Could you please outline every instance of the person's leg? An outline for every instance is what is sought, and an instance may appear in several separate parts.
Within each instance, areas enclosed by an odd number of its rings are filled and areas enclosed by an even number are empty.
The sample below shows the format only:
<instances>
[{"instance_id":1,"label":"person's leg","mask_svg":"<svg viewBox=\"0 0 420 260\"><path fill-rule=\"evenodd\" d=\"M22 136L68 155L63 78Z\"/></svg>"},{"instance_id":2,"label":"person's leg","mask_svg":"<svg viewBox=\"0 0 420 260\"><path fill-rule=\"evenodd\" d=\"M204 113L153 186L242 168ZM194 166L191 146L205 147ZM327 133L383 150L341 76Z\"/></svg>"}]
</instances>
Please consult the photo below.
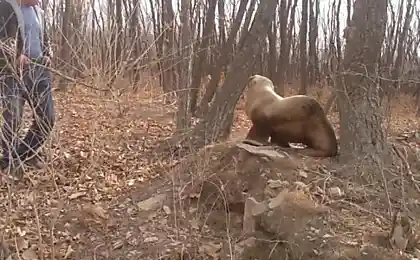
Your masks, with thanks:
<instances>
[{"instance_id":1,"label":"person's leg","mask_svg":"<svg viewBox=\"0 0 420 260\"><path fill-rule=\"evenodd\" d=\"M19 162L19 156L17 152L17 146L19 142L19 129L21 125L22 118L25 101L22 91L22 87L15 77L7 75L3 75L0 81L1 85L3 109L2 116L3 116L2 135L2 142L1 142L3 153L3 157L0 161L0 169L6 169L10 163L13 163L12 167L17 167Z\"/></svg>"},{"instance_id":2,"label":"person's leg","mask_svg":"<svg viewBox=\"0 0 420 260\"><path fill-rule=\"evenodd\" d=\"M36 66L25 75L26 86L27 88L28 102L33 110L34 118L31 126L25 137L19 145L17 151L22 159L23 160L36 159L37 155L39 148L41 148L50 134L54 125L55 120L54 105L52 94L52 82L50 72L42 67ZM34 166L41 169L39 164ZM35 160L31 160L32 165Z\"/></svg>"}]
</instances>

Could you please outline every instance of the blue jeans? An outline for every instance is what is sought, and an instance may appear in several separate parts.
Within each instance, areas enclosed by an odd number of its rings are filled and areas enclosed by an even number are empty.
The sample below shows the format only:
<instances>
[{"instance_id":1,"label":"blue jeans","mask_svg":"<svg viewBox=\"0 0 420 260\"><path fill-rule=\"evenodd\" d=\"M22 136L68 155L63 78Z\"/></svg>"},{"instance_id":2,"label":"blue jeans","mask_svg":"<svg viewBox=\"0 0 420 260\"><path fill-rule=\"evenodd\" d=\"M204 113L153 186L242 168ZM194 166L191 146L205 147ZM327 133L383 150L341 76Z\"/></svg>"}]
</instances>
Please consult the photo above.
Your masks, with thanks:
<instances>
[{"instance_id":1,"label":"blue jeans","mask_svg":"<svg viewBox=\"0 0 420 260\"><path fill-rule=\"evenodd\" d=\"M13 163L13 166L34 156L49 136L54 125L55 118L53 97L52 96L52 80L51 73L46 69L40 66L33 65L23 70L23 80L18 80L14 75L0 75L3 79L1 80L2 86L3 112L3 121L2 132L3 136L1 144L3 151L3 161L0 165L0 168L8 167L9 163ZM18 133L22 122L23 111L26 100L28 102L32 110L34 118L29 130L23 140L19 139Z\"/></svg>"}]
</instances>

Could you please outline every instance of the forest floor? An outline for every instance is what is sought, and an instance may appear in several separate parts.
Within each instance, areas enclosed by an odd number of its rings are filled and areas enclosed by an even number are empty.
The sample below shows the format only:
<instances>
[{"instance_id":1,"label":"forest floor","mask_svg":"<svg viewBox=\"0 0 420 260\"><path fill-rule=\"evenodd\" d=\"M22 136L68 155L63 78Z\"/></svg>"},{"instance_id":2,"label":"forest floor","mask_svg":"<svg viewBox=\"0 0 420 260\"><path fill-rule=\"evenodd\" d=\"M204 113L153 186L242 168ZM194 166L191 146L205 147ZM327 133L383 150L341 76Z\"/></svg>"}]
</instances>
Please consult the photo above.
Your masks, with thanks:
<instances>
[{"instance_id":1,"label":"forest floor","mask_svg":"<svg viewBox=\"0 0 420 260\"><path fill-rule=\"evenodd\" d=\"M178 190L192 181L190 173L183 175L182 167L175 166L176 161L168 159L156 160L159 155L150 152L158 140L171 136L174 126L174 105L163 105L161 94L148 89L115 97L79 87L66 92L55 92L57 122L51 142L46 149L50 155L48 162L49 168L41 172L28 172L25 180L15 185L3 185L0 189L0 194L2 209L0 223L3 241L1 246L0 259L236 259L268 259L268 254L280 256L284 251L276 253L276 243L261 249L264 253L245 256L239 248L250 241L242 238L242 213L231 212L233 217L226 217L224 211L214 208L214 212L222 212L216 216L208 209L201 211L187 202ZM345 245L360 249L369 239L367 233L390 230L389 203L398 204L401 194L397 184L390 178L387 192L379 186L373 187L372 179L365 183L338 177L330 172L338 171L337 165L332 166L329 160L299 160L300 170L287 175L288 169L280 169L285 185L313 185L304 191L319 205L326 204L332 209L322 224L302 233L305 237L314 236L327 225L330 230L322 235L323 244L307 244L310 254L303 249L301 259L314 259L326 252L321 249L327 240L346 241ZM411 134L420 130L413 98L404 96L392 101L391 136L408 135L412 146L418 145L416 136ZM231 162L241 157L229 144L222 144L213 159L219 162L230 161L225 165L220 165L215 169L215 162L208 164L201 161L203 153L191 155L187 160L199 174L210 171L222 172L232 166ZM238 105L231 140L245 136L250 124L244 115L242 103ZM407 198L412 217L420 219L420 210L417 209L420 193L407 187ZM245 169L271 168L259 160L253 160ZM384 246L384 255L374 253L378 259L395 259L395 254ZM338 186L346 194L337 199L326 190ZM324 102L329 94L315 91L311 95ZM337 131L338 115L332 111L329 116ZM343 259L366 259L365 253ZM244 257L235 258L231 255L240 250ZM287 255L295 257L294 249L289 246ZM327 175L324 165L334 167ZM415 179L417 172L413 169L412 174ZM274 257L270 259L287 259Z\"/></svg>"}]
</instances>

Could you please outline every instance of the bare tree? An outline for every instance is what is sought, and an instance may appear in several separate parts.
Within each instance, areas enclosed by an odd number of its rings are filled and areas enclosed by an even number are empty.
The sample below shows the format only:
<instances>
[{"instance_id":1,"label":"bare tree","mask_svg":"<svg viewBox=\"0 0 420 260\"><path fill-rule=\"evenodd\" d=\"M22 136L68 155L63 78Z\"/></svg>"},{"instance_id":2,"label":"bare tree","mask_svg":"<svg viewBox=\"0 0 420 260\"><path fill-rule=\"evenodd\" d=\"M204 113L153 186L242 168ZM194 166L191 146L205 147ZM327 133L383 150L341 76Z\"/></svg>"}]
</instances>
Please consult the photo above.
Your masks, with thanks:
<instances>
[{"instance_id":1,"label":"bare tree","mask_svg":"<svg viewBox=\"0 0 420 260\"><path fill-rule=\"evenodd\" d=\"M231 56L233 56L234 51L234 47L237 35L244 15L246 11L246 7L249 0L241 0L240 5L238 9L237 14L232 25L228 38L224 45L220 47L220 53L217 60L216 65L213 69L211 73L211 79L201 101L199 111L198 109L197 115L202 116L207 114L209 108L209 104L213 97L215 93L219 83L222 71L228 64Z\"/></svg>"},{"instance_id":2,"label":"bare tree","mask_svg":"<svg viewBox=\"0 0 420 260\"><path fill-rule=\"evenodd\" d=\"M70 22L72 14L72 7L71 0L64 0L64 5L62 19L62 35L61 39L62 45L63 46L60 51L60 57L61 57L63 61L69 61L71 56L71 49L69 40L70 38ZM63 80L65 79L60 79L58 86L58 88L62 90L66 90L66 83L68 83ZM62 65L67 72L68 73L70 68L68 63Z\"/></svg>"},{"instance_id":3,"label":"bare tree","mask_svg":"<svg viewBox=\"0 0 420 260\"><path fill-rule=\"evenodd\" d=\"M225 18L226 20L225 7L225 0L219 0L218 3L219 21L218 19L219 33L220 34L219 41L219 46L222 46L226 41L226 25Z\"/></svg>"},{"instance_id":4,"label":"bare tree","mask_svg":"<svg viewBox=\"0 0 420 260\"><path fill-rule=\"evenodd\" d=\"M387 151L385 143L385 134L382 126L383 116L379 95L378 76L379 67L381 56L381 50L384 39L387 19L387 0L356 0L354 6L354 12L351 21L343 61L343 81L339 85L338 98L340 110L340 134L341 140L340 150L341 156L345 159L357 158L367 156L373 161L378 158L374 155L381 155Z\"/></svg>"},{"instance_id":5,"label":"bare tree","mask_svg":"<svg viewBox=\"0 0 420 260\"><path fill-rule=\"evenodd\" d=\"M149 8L140 8L145 5L142 1L134 0L119 2L114 0L96 1L77 0L70 2L66 0L47 0L42 3L55 18L48 21L55 50L54 64L67 75L84 79L85 75L101 74L99 85L118 75L121 79L128 75L133 89L144 86L141 82L144 77L143 70L151 71L157 64L160 83L152 85L163 89L164 93L177 93L186 89L192 89L187 100L179 101L182 106L187 102L191 111L201 118L208 116L212 108L211 103L216 104L215 96L225 91L221 84L227 71L231 72L233 62L246 44L249 28L253 26L254 13L260 2L256 0L238 0L230 1L220 0L192 1L189 8L189 44L187 48L181 15L177 11L176 5L182 6L182 0L172 1L166 0L148 1ZM341 14L342 0L332 0L327 17L319 13L320 0L278 0L279 7L270 19L272 22L266 36L260 38L260 47L266 49L253 56L256 62L249 71L270 75L276 86L276 92L284 96L284 88L290 81L301 80L300 93L310 92L310 87L319 80L335 78L327 82L335 87L342 79L336 76L343 70L342 65L343 28ZM419 16L417 1L406 0L399 0L394 7L389 3L390 21L387 25L385 42L380 60L381 86L389 87L387 95L391 97L404 90L394 87L401 86L406 91L414 92L419 57L418 50L417 22L412 19ZM211 79L205 90L204 96L199 100L199 90L202 78L210 73ZM350 23L353 1L347 0L347 28L354 28ZM298 3L302 3L300 26L296 23L298 18L296 12ZM190 60L188 67L193 69L189 72L184 60L187 55ZM333 104L336 95L332 95L326 107ZM191 79L185 79L182 74L188 70ZM104 11L97 11L97 4L108 9ZM125 84L115 84L112 88L121 88ZM183 52L185 48L192 52L190 56ZM187 120L190 115L185 115L179 121ZM155 50L155 55L149 54L150 50ZM318 34L322 25L323 35ZM225 133L229 133L229 127L225 127ZM234 119L229 112L229 120ZM133 83L139 81L135 88Z\"/></svg>"},{"instance_id":6,"label":"bare tree","mask_svg":"<svg viewBox=\"0 0 420 260\"><path fill-rule=\"evenodd\" d=\"M393 79L395 83L394 88L398 87L400 81L398 80L401 75L402 69L403 64L406 52L407 38L414 11L414 7L412 1L413 0L407 0L406 12L405 17L404 23L402 28L401 33L399 36L397 48L397 55L395 61L394 67L392 73L392 79ZM402 10L399 12L402 13Z\"/></svg>"},{"instance_id":7,"label":"bare tree","mask_svg":"<svg viewBox=\"0 0 420 260\"><path fill-rule=\"evenodd\" d=\"M187 0L181 0L181 33L180 56L178 68L179 81L178 88L178 101L177 124L177 130L183 130L187 129L190 125L191 120L190 119L188 107L189 95L190 90L186 89L185 86L189 86L191 79L190 56L191 58L191 38L190 17L191 1Z\"/></svg>"},{"instance_id":8,"label":"bare tree","mask_svg":"<svg viewBox=\"0 0 420 260\"><path fill-rule=\"evenodd\" d=\"M294 78L295 69L291 66L294 60L295 62L295 57L298 52L297 53L296 38L296 31L295 22L296 18L295 15L298 2L298 0L294 0L293 5L292 5L289 17L289 24L287 37L288 41L288 46L287 53L291 53L290 58L288 54L287 71L287 78L289 79Z\"/></svg>"},{"instance_id":9,"label":"bare tree","mask_svg":"<svg viewBox=\"0 0 420 260\"><path fill-rule=\"evenodd\" d=\"M174 58L177 56L176 51L176 34L175 15L172 4L172 0L162 0L161 4L162 12L161 10L162 38L161 55L159 59L161 63L162 87L165 93L169 93L176 89L176 80Z\"/></svg>"},{"instance_id":10,"label":"bare tree","mask_svg":"<svg viewBox=\"0 0 420 260\"><path fill-rule=\"evenodd\" d=\"M195 74L193 77L191 85L191 94L190 109L192 114L195 114L197 105L198 94L200 86L202 76L204 75L205 66L206 64L207 52L215 23L215 13L217 5L218 0L209 0L209 6L205 20L205 23L201 42L198 48L198 58L197 63L195 63L196 68L195 69Z\"/></svg>"},{"instance_id":11,"label":"bare tree","mask_svg":"<svg viewBox=\"0 0 420 260\"><path fill-rule=\"evenodd\" d=\"M268 32L268 39L269 43L268 50L268 73L269 77L273 79L276 78L277 68L277 38L276 11L274 14L273 21Z\"/></svg>"},{"instance_id":12,"label":"bare tree","mask_svg":"<svg viewBox=\"0 0 420 260\"><path fill-rule=\"evenodd\" d=\"M307 83L308 79L307 74L307 44L308 22L308 1L311 1L309 0L302 0L302 15L300 27L300 35L299 39L300 47L299 49L300 53L300 78L301 82L299 90L299 94L306 94L307 92Z\"/></svg>"},{"instance_id":13,"label":"bare tree","mask_svg":"<svg viewBox=\"0 0 420 260\"><path fill-rule=\"evenodd\" d=\"M309 48L308 55L309 59L308 66L308 80L310 86L314 85L319 79L318 57L317 52L317 48L318 30L319 32L318 24L319 8L320 10L319 4L319 0L310 0L309 13Z\"/></svg>"},{"instance_id":14,"label":"bare tree","mask_svg":"<svg viewBox=\"0 0 420 260\"><path fill-rule=\"evenodd\" d=\"M290 48L289 44L289 40L287 36L288 17L288 13L292 2L292 0L286 1L288 0L280 0L279 13L278 18L279 16L280 29L279 27L280 47L280 52L276 68L277 68L276 76L272 78L276 86L276 92L280 95L284 96L284 86L287 73L288 66L289 60L289 55L288 51Z\"/></svg>"},{"instance_id":15,"label":"bare tree","mask_svg":"<svg viewBox=\"0 0 420 260\"><path fill-rule=\"evenodd\" d=\"M214 104L211 108L207 116L190 132L180 136L175 136L169 141L169 148L176 147L178 154L185 154L185 148L193 147L198 148L226 136L227 129L230 129L235 106L242 93L249 76L252 74L252 69L255 64L255 57L260 53L261 49L260 39L266 37L272 18L277 6L277 0L261 1L257 9L254 20L250 29L247 34L243 34L240 40L240 46L237 47L242 51L237 52L233 62L223 84L222 89L216 96ZM164 143L158 150L168 150L168 143Z\"/></svg>"}]
</instances>

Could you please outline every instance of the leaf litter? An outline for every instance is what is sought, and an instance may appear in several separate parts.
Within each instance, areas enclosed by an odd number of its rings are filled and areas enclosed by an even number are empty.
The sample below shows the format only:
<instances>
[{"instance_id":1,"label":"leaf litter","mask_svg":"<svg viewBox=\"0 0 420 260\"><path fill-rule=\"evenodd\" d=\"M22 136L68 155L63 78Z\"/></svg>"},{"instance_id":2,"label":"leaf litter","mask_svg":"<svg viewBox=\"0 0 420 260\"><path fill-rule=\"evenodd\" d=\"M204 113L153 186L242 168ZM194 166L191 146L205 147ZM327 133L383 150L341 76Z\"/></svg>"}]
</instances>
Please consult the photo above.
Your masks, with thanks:
<instances>
[{"instance_id":1,"label":"leaf litter","mask_svg":"<svg viewBox=\"0 0 420 260\"><path fill-rule=\"evenodd\" d=\"M57 123L51 145L51 155L47 163L53 166L45 172L28 172L28 176L35 181L31 183L26 181L14 186L1 186L0 197L4 209L0 224L5 244L13 257L19 252L22 259L51 259L52 255L60 256L64 259L77 259L92 257L95 250L102 251L103 255L110 254L107 250L122 250L127 244L131 246L130 251L120 254L130 259L137 259L145 254L137 247L141 241L153 244L157 243L162 237L149 230L156 230L148 226L159 225L155 218L144 217L138 209L148 205L137 205L157 194L148 194L149 190L144 188L136 195L143 198L130 198L130 191L147 186L149 181L160 178L155 169L159 169L162 165L151 165L150 161L155 155L145 152L150 150L158 140L170 136L174 127L172 107L162 108L162 103L149 97L157 95L146 91L136 95L130 93L118 102L106 96L84 89L73 89L67 93L59 93L55 96L57 109ZM405 133L418 128L418 122L411 119L412 107L395 108L399 120L393 126L393 133ZM243 112L243 100L238 106L233 129L232 138L239 138L244 136L250 124ZM214 259L218 258L219 245L210 242L201 244L200 251ZM168 230L163 229L164 234L174 247L179 245L178 239L189 236L182 230L174 231L180 238L174 239ZM163 205L162 212L157 211L156 215L170 216L172 210L167 205ZM336 129L338 120L336 114L332 114L331 118ZM157 210L163 204L156 202L157 204L147 206ZM192 220L191 225L198 230L200 225ZM110 245L106 251L101 249L108 244ZM165 226L165 220L159 224ZM128 108L121 111L121 106ZM408 102L398 102L404 105Z\"/></svg>"}]
</instances>

